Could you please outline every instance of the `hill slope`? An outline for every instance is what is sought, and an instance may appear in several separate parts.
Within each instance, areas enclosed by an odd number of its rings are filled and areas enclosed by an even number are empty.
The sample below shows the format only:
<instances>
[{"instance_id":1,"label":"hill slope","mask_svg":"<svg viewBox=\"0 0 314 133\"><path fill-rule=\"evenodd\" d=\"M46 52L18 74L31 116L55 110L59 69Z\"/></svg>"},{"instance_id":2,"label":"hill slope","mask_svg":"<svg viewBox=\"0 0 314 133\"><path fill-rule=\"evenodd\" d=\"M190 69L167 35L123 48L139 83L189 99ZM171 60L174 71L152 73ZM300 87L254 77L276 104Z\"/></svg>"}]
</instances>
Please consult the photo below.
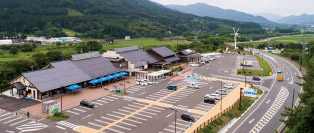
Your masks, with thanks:
<instances>
[{"instance_id":1,"label":"hill slope","mask_svg":"<svg viewBox=\"0 0 314 133\"><path fill-rule=\"evenodd\" d=\"M189 6L171 5L166 6L168 7L182 12L189 13L200 16L205 16L217 18L233 20L237 21L252 22L260 23L265 24L272 24L274 23L270 21L265 18L260 16L256 16L242 12L241 12L234 10L227 10L213 6L201 3L196 3L198 4L187 5Z\"/></svg>"},{"instance_id":2,"label":"hill slope","mask_svg":"<svg viewBox=\"0 0 314 133\"><path fill-rule=\"evenodd\" d=\"M253 15L260 16L261 16L273 22L276 22L280 19L284 17L281 16L276 14L264 12L260 12L262 13L257 13Z\"/></svg>"},{"instance_id":3,"label":"hill slope","mask_svg":"<svg viewBox=\"0 0 314 133\"><path fill-rule=\"evenodd\" d=\"M284 17L277 21L280 23L291 24L314 24L314 15L303 14L299 16L291 15L293 16Z\"/></svg>"},{"instance_id":4,"label":"hill slope","mask_svg":"<svg viewBox=\"0 0 314 133\"><path fill-rule=\"evenodd\" d=\"M13 32L40 35L63 36L64 34L61 30L61 28L69 29L79 33L84 33L83 36L97 38L101 38L105 35L116 37L123 37L126 35L141 37L154 37L161 34L163 35L171 32L181 34L187 30L201 29L202 31L221 32L231 31L232 27L240 27L242 34L259 34L264 33L264 31L259 24L253 23L238 22L207 17L201 17L194 15L182 13L171 10L159 4L151 2L150 0L0 0L0 32Z\"/></svg>"}]
</instances>

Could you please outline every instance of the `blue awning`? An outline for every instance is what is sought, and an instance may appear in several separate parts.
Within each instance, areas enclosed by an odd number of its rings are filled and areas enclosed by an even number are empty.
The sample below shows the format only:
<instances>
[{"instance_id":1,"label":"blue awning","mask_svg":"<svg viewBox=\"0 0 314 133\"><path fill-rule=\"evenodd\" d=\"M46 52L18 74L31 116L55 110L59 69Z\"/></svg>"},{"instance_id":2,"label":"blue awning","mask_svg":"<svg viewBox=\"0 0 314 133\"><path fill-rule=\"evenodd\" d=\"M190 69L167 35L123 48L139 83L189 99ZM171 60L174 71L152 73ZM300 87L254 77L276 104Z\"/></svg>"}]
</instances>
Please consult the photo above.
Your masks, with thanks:
<instances>
[{"instance_id":1,"label":"blue awning","mask_svg":"<svg viewBox=\"0 0 314 133\"><path fill-rule=\"evenodd\" d=\"M128 75L128 73L123 71L124 72L120 72L121 75L126 76Z\"/></svg>"},{"instance_id":2,"label":"blue awning","mask_svg":"<svg viewBox=\"0 0 314 133\"><path fill-rule=\"evenodd\" d=\"M106 77L102 77L98 79L100 82L104 82L110 80Z\"/></svg>"},{"instance_id":3,"label":"blue awning","mask_svg":"<svg viewBox=\"0 0 314 133\"><path fill-rule=\"evenodd\" d=\"M101 81L97 79L94 79L88 82L90 84L96 84L101 82Z\"/></svg>"},{"instance_id":4,"label":"blue awning","mask_svg":"<svg viewBox=\"0 0 314 133\"><path fill-rule=\"evenodd\" d=\"M109 75L105 77L108 78L110 80L116 78L116 77L112 75Z\"/></svg>"},{"instance_id":5,"label":"blue awning","mask_svg":"<svg viewBox=\"0 0 314 133\"><path fill-rule=\"evenodd\" d=\"M116 78L121 77L123 76L119 74L121 73L115 73L113 76Z\"/></svg>"},{"instance_id":6,"label":"blue awning","mask_svg":"<svg viewBox=\"0 0 314 133\"><path fill-rule=\"evenodd\" d=\"M81 88L83 87L76 84L74 84L70 86L66 89L71 90L76 90Z\"/></svg>"}]
</instances>

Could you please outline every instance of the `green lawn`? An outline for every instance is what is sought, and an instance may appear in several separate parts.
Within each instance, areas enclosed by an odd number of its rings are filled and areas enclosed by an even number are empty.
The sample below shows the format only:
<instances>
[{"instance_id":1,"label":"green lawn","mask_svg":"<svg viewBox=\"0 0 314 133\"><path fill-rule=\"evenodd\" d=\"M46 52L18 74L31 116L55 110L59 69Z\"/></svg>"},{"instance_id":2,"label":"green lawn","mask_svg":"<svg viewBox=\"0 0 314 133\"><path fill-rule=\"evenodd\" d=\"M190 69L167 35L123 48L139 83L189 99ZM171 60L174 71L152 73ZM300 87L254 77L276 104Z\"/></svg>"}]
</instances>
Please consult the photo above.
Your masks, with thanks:
<instances>
[{"instance_id":1,"label":"green lawn","mask_svg":"<svg viewBox=\"0 0 314 133\"><path fill-rule=\"evenodd\" d=\"M249 69L245 70L244 68L244 72L243 74L243 69L238 69L237 72L238 75L255 76L269 76L269 73L272 72L272 68L267 61L263 60L261 57L257 56L257 60L258 58L259 63L263 70L251 70Z\"/></svg>"},{"instance_id":2,"label":"green lawn","mask_svg":"<svg viewBox=\"0 0 314 133\"><path fill-rule=\"evenodd\" d=\"M242 97L241 110L239 110L239 103L238 103L230 110L226 113L224 114L220 117L213 121L208 125L200 130L199 133L216 133L227 124L234 118L237 118L241 116L254 102L257 98L253 98L244 96ZM262 90L258 88L254 87L252 88L257 89L258 95L260 95L262 94Z\"/></svg>"},{"instance_id":3,"label":"green lawn","mask_svg":"<svg viewBox=\"0 0 314 133\"><path fill-rule=\"evenodd\" d=\"M303 36L293 36L291 37L284 37L276 39L270 40L273 42L289 43L302 43L303 41ZM304 38L304 42L307 43L314 40L314 35L305 35Z\"/></svg>"},{"instance_id":4,"label":"green lawn","mask_svg":"<svg viewBox=\"0 0 314 133\"><path fill-rule=\"evenodd\" d=\"M70 37L75 37L75 35L80 35L80 33L73 31L69 29L62 28L62 31L68 35Z\"/></svg>"},{"instance_id":5,"label":"green lawn","mask_svg":"<svg viewBox=\"0 0 314 133\"><path fill-rule=\"evenodd\" d=\"M67 11L68 9L69 16L84 16L84 14L80 13L80 12L73 9L68 8Z\"/></svg>"}]
</instances>

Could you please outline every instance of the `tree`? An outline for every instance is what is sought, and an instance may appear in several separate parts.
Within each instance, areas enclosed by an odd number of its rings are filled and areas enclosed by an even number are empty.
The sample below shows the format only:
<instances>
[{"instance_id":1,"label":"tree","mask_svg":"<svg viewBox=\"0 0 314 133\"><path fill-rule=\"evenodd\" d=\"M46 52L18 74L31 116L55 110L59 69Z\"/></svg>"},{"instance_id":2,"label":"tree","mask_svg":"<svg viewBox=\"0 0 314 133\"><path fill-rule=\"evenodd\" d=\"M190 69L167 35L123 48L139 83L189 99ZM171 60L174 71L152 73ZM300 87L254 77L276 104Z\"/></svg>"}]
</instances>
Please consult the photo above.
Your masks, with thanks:
<instances>
[{"instance_id":1,"label":"tree","mask_svg":"<svg viewBox=\"0 0 314 133\"><path fill-rule=\"evenodd\" d=\"M101 44L96 41L89 41L89 43L88 41L86 45L88 46L88 51L98 51L102 49L103 47Z\"/></svg>"},{"instance_id":2,"label":"tree","mask_svg":"<svg viewBox=\"0 0 314 133\"><path fill-rule=\"evenodd\" d=\"M27 34L26 36L24 33L21 35L21 39L24 40L27 38Z\"/></svg>"},{"instance_id":3,"label":"tree","mask_svg":"<svg viewBox=\"0 0 314 133\"><path fill-rule=\"evenodd\" d=\"M11 47L9 51L10 54L14 55L18 54L19 50L17 47Z\"/></svg>"},{"instance_id":4,"label":"tree","mask_svg":"<svg viewBox=\"0 0 314 133\"><path fill-rule=\"evenodd\" d=\"M34 62L36 63L36 67L39 68L41 68L45 66L49 63L49 59L47 58L46 54L42 53L37 53L35 54L31 57Z\"/></svg>"},{"instance_id":5,"label":"tree","mask_svg":"<svg viewBox=\"0 0 314 133\"><path fill-rule=\"evenodd\" d=\"M57 42L56 45L58 47L62 45L62 43L61 42Z\"/></svg>"},{"instance_id":6,"label":"tree","mask_svg":"<svg viewBox=\"0 0 314 133\"><path fill-rule=\"evenodd\" d=\"M63 56L61 55L63 55L61 51L53 50L55 51L50 51L46 53L46 56L49 62L62 60L63 58Z\"/></svg>"},{"instance_id":7,"label":"tree","mask_svg":"<svg viewBox=\"0 0 314 133\"><path fill-rule=\"evenodd\" d=\"M0 56L3 56L4 54L4 53L1 49L0 51Z\"/></svg>"},{"instance_id":8,"label":"tree","mask_svg":"<svg viewBox=\"0 0 314 133\"><path fill-rule=\"evenodd\" d=\"M20 46L20 50L24 52L29 52L33 51L33 47L34 48L32 44L29 44L25 43Z\"/></svg>"}]
</instances>

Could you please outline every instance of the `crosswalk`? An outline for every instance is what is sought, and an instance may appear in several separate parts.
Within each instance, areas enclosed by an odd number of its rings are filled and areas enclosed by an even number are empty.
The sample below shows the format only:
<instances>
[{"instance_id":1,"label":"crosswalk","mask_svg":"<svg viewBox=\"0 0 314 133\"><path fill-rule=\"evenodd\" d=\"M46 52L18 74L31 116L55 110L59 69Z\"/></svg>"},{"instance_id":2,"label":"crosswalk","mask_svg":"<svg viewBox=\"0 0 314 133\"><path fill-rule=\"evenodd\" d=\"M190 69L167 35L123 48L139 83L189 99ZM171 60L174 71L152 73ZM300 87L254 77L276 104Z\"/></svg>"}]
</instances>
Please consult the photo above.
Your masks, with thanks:
<instances>
[{"instance_id":1,"label":"crosswalk","mask_svg":"<svg viewBox=\"0 0 314 133\"><path fill-rule=\"evenodd\" d=\"M61 121L56 123L58 124L56 126L57 128L65 130L67 128L73 129L78 126L76 125L66 121Z\"/></svg>"},{"instance_id":2,"label":"crosswalk","mask_svg":"<svg viewBox=\"0 0 314 133\"><path fill-rule=\"evenodd\" d=\"M21 132L27 132L38 131L44 129L48 127L49 126L38 122L34 122L26 117L24 116L16 115L15 113L7 112L0 111L0 126L3 126L14 127Z\"/></svg>"},{"instance_id":3,"label":"crosswalk","mask_svg":"<svg viewBox=\"0 0 314 133\"><path fill-rule=\"evenodd\" d=\"M134 97L128 96L124 96L123 99L129 101L137 101L139 99Z\"/></svg>"},{"instance_id":4,"label":"crosswalk","mask_svg":"<svg viewBox=\"0 0 314 133\"><path fill-rule=\"evenodd\" d=\"M132 132L133 129L143 124L150 119L154 117L159 115L165 109L161 107L157 106L150 106L150 107L137 113L122 121L106 129L104 132L113 132L117 133ZM110 113L105 114L99 117L86 122L86 126L94 129L98 129L108 125L119 120L120 119L148 105L148 104L135 101L130 103L126 106L122 106L124 107L115 110Z\"/></svg>"},{"instance_id":5,"label":"crosswalk","mask_svg":"<svg viewBox=\"0 0 314 133\"><path fill-rule=\"evenodd\" d=\"M250 132L251 133L255 133L260 132L260 131L268 122L277 112L286 100L289 95L289 92L287 88L283 87L282 87L279 93L274 102L270 108L265 114L262 118L254 127Z\"/></svg>"},{"instance_id":6,"label":"crosswalk","mask_svg":"<svg viewBox=\"0 0 314 133\"><path fill-rule=\"evenodd\" d=\"M112 94L113 95L109 95L92 101L90 102L92 103L96 106L93 107L97 108L99 106L104 106L104 105L119 99L120 98L124 98L124 96L123 96ZM65 113L71 116L79 115L83 113L86 113L92 111L92 109L86 107L80 106L76 106L76 107L66 110L65 109Z\"/></svg>"},{"instance_id":7,"label":"crosswalk","mask_svg":"<svg viewBox=\"0 0 314 133\"><path fill-rule=\"evenodd\" d=\"M189 111L188 106L178 105L176 106L171 106L171 108L177 110L188 111L188 109Z\"/></svg>"},{"instance_id":8,"label":"crosswalk","mask_svg":"<svg viewBox=\"0 0 314 133\"><path fill-rule=\"evenodd\" d=\"M31 132L40 130L44 129L48 127L49 126L41 123L35 122L30 122L25 124L24 124L17 127L15 128L21 131L22 132Z\"/></svg>"}]
</instances>

